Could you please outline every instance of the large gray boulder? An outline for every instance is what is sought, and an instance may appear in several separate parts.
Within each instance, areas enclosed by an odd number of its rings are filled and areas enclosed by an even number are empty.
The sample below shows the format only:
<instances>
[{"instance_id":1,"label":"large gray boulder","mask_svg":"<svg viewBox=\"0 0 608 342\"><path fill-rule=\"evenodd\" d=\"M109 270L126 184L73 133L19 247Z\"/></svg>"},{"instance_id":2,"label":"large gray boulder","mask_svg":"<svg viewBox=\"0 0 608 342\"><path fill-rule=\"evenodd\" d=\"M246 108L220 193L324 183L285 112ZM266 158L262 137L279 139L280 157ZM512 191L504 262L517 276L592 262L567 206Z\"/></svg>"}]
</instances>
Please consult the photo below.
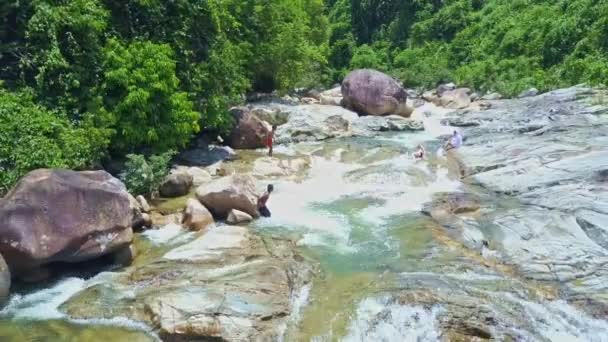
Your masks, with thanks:
<instances>
[{"instance_id":1,"label":"large gray boulder","mask_svg":"<svg viewBox=\"0 0 608 342\"><path fill-rule=\"evenodd\" d=\"M343 82L341 87L343 98L343 104L346 108L351 109L361 114L381 116L394 114L406 117L410 116L413 110L406 105L407 95L405 89L395 80L389 76L376 70L366 69L361 69L354 71L347 75Z\"/></svg>"},{"instance_id":2,"label":"large gray boulder","mask_svg":"<svg viewBox=\"0 0 608 342\"><path fill-rule=\"evenodd\" d=\"M129 245L134 237L131 226L132 214L129 195L120 181L104 171L93 171L79 172L67 170L40 169L26 174L0 202L0 251L13 273L25 271L53 262L79 262L115 252Z\"/></svg>"},{"instance_id":3,"label":"large gray boulder","mask_svg":"<svg viewBox=\"0 0 608 342\"><path fill-rule=\"evenodd\" d=\"M221 178L210 183L203 185L196 190L196 196L203 205L216 217L222 219L226 218L232 209L236 209L246 213L257 218L257 201L258 195L255 180L251 175L246 175L234 174L234 175Z\"/></svg>"}]
</instances>

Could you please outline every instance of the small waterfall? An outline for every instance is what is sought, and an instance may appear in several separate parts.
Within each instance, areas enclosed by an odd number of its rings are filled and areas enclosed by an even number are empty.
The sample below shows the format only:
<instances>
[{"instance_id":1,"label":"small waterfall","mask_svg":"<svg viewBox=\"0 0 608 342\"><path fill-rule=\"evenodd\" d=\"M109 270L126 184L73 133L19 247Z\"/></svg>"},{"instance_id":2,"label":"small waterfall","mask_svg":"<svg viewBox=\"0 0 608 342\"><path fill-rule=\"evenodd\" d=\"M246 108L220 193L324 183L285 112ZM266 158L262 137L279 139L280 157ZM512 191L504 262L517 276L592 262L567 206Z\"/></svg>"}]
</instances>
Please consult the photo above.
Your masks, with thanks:
<instances>
[{"instance_id":1,"label":"small waterfall","mask_svg":"<svg viewBox=\"0 0 608 342\"><path fill-rule=\"evenodd\" d=\"M397 303L393 303L390 299L386 298L368 298L362 301L359 305L356 312L356 317L352 320L348 330L348 335L342 340L345 342L357 342L374 341L387 342L391 341L418 342L434 342L439 340L440 336L440 332L437 326L437 315L443 310L439 307L434 307L430 311L420 306L404 306Z\"/></svg>"}]
</instances>

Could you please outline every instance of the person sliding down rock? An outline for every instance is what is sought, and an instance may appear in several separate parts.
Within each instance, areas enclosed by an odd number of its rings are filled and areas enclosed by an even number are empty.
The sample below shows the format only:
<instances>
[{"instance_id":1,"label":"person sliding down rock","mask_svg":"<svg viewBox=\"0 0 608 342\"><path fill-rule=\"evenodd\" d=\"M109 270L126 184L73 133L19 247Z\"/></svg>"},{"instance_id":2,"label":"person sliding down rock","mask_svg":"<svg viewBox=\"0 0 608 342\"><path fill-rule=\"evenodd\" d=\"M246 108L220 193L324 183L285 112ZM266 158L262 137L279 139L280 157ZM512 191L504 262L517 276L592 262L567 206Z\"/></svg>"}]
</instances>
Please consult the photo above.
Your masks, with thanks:
<instances>
[{"instance_id":1,"label":"person sliding down rock","mask_svg":"<svg viewBox=\"0 0 608 342\"><path fill-rule=\"evenodd\" d=\"M274 188L272 184L269 184L266 191L258 198L257 205L259 214L264 217L271 217L271 214L266 205L267 202L271 193L273 192Z\"/></svg>"},{"instance_id":2,"label":"person sliding down rock","mask_svg":"<svg viewBox=\"0 0 608 342\"><path fill-rule=\"evenodd\" d=\"M416 160L420 160L424 159L425 155L425 150L423 146L422 145L418 145L417 149L413 156Z\"/></svg>"}]
</instances>

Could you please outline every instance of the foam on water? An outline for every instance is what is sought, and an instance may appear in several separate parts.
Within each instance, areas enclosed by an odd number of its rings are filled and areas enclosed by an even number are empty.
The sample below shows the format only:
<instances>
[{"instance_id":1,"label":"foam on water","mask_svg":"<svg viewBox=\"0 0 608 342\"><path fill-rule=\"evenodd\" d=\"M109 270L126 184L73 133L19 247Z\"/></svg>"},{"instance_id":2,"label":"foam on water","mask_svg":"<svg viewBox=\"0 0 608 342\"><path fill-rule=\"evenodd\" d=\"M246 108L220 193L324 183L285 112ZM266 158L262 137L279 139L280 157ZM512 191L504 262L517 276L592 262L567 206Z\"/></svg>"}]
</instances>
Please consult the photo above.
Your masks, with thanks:
<instances>
[{"instance_id":1,"label":"foam on water","mask_svg":"<svg viewBox=\"0 0 608 342\"><path fill-rule=\"evenodd\" d=\"M438 107L431 103L426 103L422 106L417 108L412 115L411 118L415 120L422 121L424 129L423 131L386 137L378 137L377 140L382 140L398 142L407 147L414 147L421 143L434 140L439 137L452 134L454 128L450 126L441 124L441 121L445 118L446 114L453 111L449 109Z\"/></svg>"},{"instance_id":2,"label":"foam on water","mask_svg":"<svg viewBox=\"0 0 608 342\"><path fill-rule=\"evenodd\" d=\"M535 332L539 333L542 337L554 342L604 342L608 341L608 322L595 319L589 316L562 300L540 303L536 303L522 300L510 293L501 293L496 295L523 307L521 314L527 322L532 322Z\"/></svg>"},{"instance_id":3,"label":"foam on water","mask_svg":"<svg viewBox=\"0 0 608 342\"><path fill-rule=\"evenodd\" d=\"M406 306L393 303L387 298L367 298L358 305L355 318L350 323L347 336L342 341L349 342L380 341L408 341L417 342L432 341L434 342L440 340L440 331L437 326L437 315L441 312L441 308L437 307L427 310L420 306Z\"/></svg>"},{"instance_id":4,"label":"foam on water","mask_svg":"<svg viewBox=\"0 0 608 342\"><path fill-rule=\"evenodd\" d=\"M131 330L136 330L150 333L150 338L157 338L152 332L151 328L143 323L139 322L123 317L116 317L109 319L95 318L97 319L74 319L70 318L59 310L60 306L82 290L101 282L108 281L114 274L110 272L104 272L88 280L75 277L66 278L59 281L50 287L26 294L13 294L7 304L0 312L0 319L25 320L32 320L37 321L58 319L62 319L74 324L87 325L94 325L120 327Z\"/></svg>"},{"instance_id":5,"label":"foam on water","mask_svg":"<svg viewBox=\"0 0 608 342\"><path fill-rule=\"evenodd\" d=\"M168 224L158 229L153 229L147 230L140 235L144 237L156 245L167 244L176 244L180 243L185 242L193 237L195 233L185 230L181 225L175 224Z\"/></svg>"},{"instance_id":6,"label":"foam on water","mask_svg":"<svg viewBox=\"0 0 608 342\"><path fill-rule=\"evenodd\" d=\"M86 281L80 278L72 277L61 280L52 287L44 289L25 295L14 294L10 299L7 305L0 312L0 317L8 317L20 319L33 319L37 320L50 319L60 319L66 315L58 311L58 307L70 298L85 288Z\"/></svg>"},{"instance_id":7,"label":"foam on water","mask_svg":"<svg viewBox=\"0 0 608 342\"><path fill-rule=\"evenodd\" d=\"M287 331L288 325L293 324L299 321L301 317L301 313L304 306L308 303L312 286L311 284L306 284L297 291L291 292L290 298L291 312L286 322L285 322L278 328L279 334L279 342L285 341L286 337L285 335Z\"/></svg>"},{"instance_id":8,"label":"foam on water","mask_svg":"<svg viewBox=\"0 0 608 342\"><path fill-rule=\"evenodd\" d=\"M262 226L280 226L303 233L300 244L312 246L330 246L339 253L348 253L354 250L350 242L352 227L348 220L354 218L372 225L382 225L389 217L420 211L423 204L431 200L434 193L448 191L456 191L461 183L448 179L447 169L431 170L426 162L417 162L408 156L403 155L366 165L353 163L349 164L338 161L342 150L338 149L333 158L328 159L312 156L311 167L308 178L302 182L280 181L275 183L275 191L268 204L273 214L272 218L261 220L258 224ZM356 213L337 212L326 208L329 204L343 198L366 199L379 202L370 205ZM407 174L407 170L424 175L425 180L422 184L416 185L411 176ZM362 177L352 173L363 172ZM375 152L371 150L367 152L371 155Z\"/></svg>"}]
</instances>

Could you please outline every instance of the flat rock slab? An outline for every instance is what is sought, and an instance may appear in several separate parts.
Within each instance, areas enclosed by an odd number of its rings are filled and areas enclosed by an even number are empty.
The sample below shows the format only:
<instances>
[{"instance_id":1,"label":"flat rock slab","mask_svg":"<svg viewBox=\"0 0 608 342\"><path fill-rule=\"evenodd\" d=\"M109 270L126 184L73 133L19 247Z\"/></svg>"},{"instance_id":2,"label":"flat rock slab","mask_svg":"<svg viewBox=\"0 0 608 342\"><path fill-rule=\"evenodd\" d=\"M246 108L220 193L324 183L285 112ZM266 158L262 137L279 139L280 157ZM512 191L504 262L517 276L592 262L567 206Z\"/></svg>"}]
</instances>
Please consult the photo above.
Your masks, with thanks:
<instances>
[{"instance_id":1,"label":"flat rock slab","mask_svg":"<svg viewBox=\"0 0 608 342\"><path fill-rule=\"evenodd\" d=\"M250 233L247 228L234 226L218 226L210 229L202 236L184 245L174 248L160 257L90 287L63 305L63 309L73 318L110 318L118 315L145 322L156 329L162 338L168 340L206 340L219 339L229 341L276 340L280 334L279 327L288 320L292 309L291 296L311 279L312 269L295 252L295 244L288 240L264 239Z\"/></svg>"},{"instance_id":2,"label":"flat rock slab","mask_svg":"<svg viewBox=\"0 0 608 342\"><path fill-rule=\"evenodd\" d=\"M487 240L499 259L516 267L523 277L553 284L563 292L564 297L576 302L588 304L582 306L595 314L608 311L608 269L608 187L605 176L608 172L608 106L595 104L593 98L601 91L582 87L574 87L522 99L493 101L491 110L455 112L445 122L475 123L463 129L466 140L457 157L466 176L465 181L480 187L498 203L502 203L485 212L475 220L459 220L440 223L467 245L470 231L475 231Z\"/></svg>"}]
</instances>

